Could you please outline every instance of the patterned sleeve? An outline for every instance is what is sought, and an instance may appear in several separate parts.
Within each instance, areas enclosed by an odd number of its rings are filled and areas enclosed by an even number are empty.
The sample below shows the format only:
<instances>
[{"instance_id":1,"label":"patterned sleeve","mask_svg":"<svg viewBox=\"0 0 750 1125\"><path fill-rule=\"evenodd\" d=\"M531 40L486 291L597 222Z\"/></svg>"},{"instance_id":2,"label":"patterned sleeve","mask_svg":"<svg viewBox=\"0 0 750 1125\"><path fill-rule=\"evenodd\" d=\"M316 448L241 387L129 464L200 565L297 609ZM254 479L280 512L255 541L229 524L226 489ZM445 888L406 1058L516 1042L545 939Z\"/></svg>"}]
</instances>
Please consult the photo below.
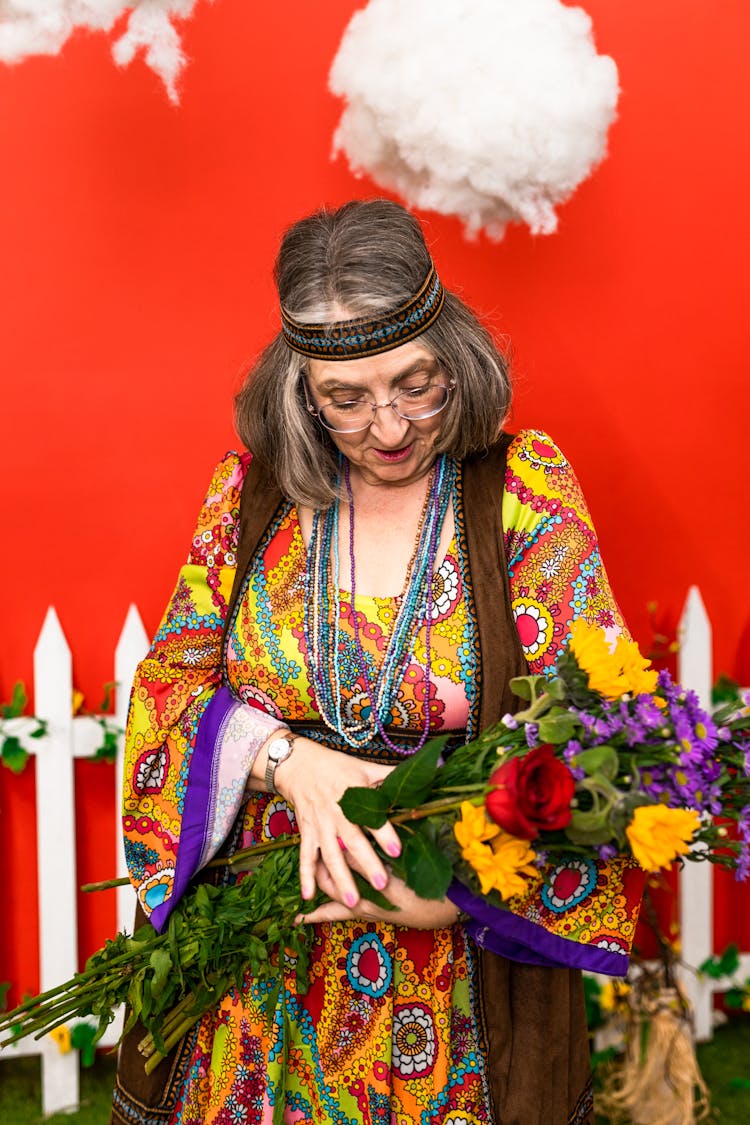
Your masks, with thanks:
<instances>
[{"instance_id":1,"label":"patterned sleeve","mask_svg":"<svg viewBox=\"0 0 750 1125\"><path fill-rule=\"evenodd\" d=\"M602 626L611 640L626 629L603 566L591 517L574 471L558 446L542 431L522 430L509 446L503 504L506 555L510 579L512 610L531 673L550 672L570 632L571 623L579 617Z\"/></svg>"},{"instance_id":2,"label":"patterned sleeve","mask_svg":"<svg viewBox=\"0 0 750 1125\"><path fill-rule=\"evenodd\" d=\"M193 872L205 861L211 828L197 814L203 789L212 782L214 752L236 703L221 685L221 644L224 621L235 572L240 495L249 457L229 452L217 466L199 515L187 560L179 573L176 587L147 656L136 669L126 733L123 793L123 825L127 863L142 906L156 926L161 925Z\"/></svg>"}]
</instances>

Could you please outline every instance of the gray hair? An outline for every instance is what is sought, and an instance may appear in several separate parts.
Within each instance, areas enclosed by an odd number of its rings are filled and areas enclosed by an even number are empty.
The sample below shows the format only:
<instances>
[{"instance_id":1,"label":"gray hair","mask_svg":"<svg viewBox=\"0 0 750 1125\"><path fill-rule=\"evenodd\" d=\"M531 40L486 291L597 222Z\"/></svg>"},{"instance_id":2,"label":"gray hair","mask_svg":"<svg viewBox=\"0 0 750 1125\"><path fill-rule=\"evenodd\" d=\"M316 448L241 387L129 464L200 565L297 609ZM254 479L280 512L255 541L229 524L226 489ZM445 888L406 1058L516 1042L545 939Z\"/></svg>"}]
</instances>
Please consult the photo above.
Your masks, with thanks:
<instances>
[{"instance_id":1,"label":"gray hair","mask_svg":"<svg viewBox=\"0 0 750 1125\"><path fill-rule=\"evenodd\" d=\"M280 301L289 315L302 324L383 315L414 296L424 280L432 261L419 223L405 208L389 200L352 201L336 210L322 210L294 224L283 236L274 274ZM297 504L325 509L337 497L337 450L327 431L307 411L302 380L307 360L289 347L280 332L262 353L249 372L235 402L237 432L247 448L273 472L283 493ZM511 392L508 364L474 313L456 296L447 290L443 310L430 327L417 338L456 384L444 414L435 449L460 459L485 449L497 439L510 406Z\"/></svg>"}]
</instances>

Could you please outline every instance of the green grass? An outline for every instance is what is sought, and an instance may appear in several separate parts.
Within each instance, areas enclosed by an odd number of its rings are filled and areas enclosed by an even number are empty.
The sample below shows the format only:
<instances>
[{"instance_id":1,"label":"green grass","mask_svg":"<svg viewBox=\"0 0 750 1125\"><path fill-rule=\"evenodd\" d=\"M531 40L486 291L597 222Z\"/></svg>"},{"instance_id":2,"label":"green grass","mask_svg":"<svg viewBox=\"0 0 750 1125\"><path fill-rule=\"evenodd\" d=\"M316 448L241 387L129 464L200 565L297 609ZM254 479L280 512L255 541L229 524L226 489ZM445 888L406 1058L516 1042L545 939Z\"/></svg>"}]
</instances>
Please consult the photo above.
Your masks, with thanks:
<instances>
[{"instance_id":1,"label":"green grass","mask_svg":"<svg viewBox=\"0 0 750 1125\"><path fill-rule=\"evenodd\" d=\"M44 1119L41 1112L41 1061L37 1058L3 1059L0 1063L0 1122L4 1125L52 1125L108 1125L112 1091L115 1077L116 1058L108 1053L98 1053L94 1067L81 1069L80 1092L80 1110L71 1114L56 1114Z\"/></svg>"},{"instance_id":2,"label":"green grass","mask_svg":"<svg viewBox=\"0 0 750 1125\"><path fill-rule=\"evenodd\" d=\"M4 1125L53 1125L107 1125L115 1070L115 1059L111 1054L99 1053L94 1067L81 1070L81 1109L76 1113L43 1119L41 1114L40 1061L32 1058L9 1059L0 1061L0 1122ZM718 1029L712 1042L698 1047L699 1064L711 1092L714 1107L718 1110L717 1125L747 1125L750 1120L750 1088L741 1088L736 1080L750 1080L750 1019L733 1018L726 1027ZM598 1125L607 1125L606 1120L598 1117Z\"/></svg>"}]
</instances>

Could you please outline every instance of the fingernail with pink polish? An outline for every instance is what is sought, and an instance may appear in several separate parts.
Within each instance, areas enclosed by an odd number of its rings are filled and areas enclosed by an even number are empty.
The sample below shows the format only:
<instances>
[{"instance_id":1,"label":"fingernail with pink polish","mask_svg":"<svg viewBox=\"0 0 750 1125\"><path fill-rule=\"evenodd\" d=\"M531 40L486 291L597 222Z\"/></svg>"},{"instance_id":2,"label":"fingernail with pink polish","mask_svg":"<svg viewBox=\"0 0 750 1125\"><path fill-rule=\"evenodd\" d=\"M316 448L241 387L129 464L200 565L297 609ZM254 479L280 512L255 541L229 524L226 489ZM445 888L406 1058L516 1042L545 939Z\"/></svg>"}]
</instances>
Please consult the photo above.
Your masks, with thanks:
<instances>
[{"instance_id":1,"label":"fingernail with pink polish","mask_svg":"<svg viewBox=\"0 0 750 1125\"><path fill-rule=\"evenodd\" d=\"M392 842L387 845L386 850L388 854L394 857L399 856L401 852L401 848L400 843L396 842Z\"/></svg>"},{"instance_id":2,"label":"fingernail with pink polish","mask_svg":"<svg viewBox=\"0 0 750 1125\"><path fill-rule=\"evenodd\" d=\"M352 893L347 893L345 896L345 901L347 906L351 908L355 906L357 902L357 896Z\"/></svg>"},{"instance_id":3,"label":"fingernail with pink polish","mask_svg":"<svg viewBox=\"0 0 750 1125\"><path fill-rule=\"evenodd\" d=\"M387 883L387 877L381 874L376 874L372 879L372 885L378 890L383 890Z\"/></svg>"}]
</instances>

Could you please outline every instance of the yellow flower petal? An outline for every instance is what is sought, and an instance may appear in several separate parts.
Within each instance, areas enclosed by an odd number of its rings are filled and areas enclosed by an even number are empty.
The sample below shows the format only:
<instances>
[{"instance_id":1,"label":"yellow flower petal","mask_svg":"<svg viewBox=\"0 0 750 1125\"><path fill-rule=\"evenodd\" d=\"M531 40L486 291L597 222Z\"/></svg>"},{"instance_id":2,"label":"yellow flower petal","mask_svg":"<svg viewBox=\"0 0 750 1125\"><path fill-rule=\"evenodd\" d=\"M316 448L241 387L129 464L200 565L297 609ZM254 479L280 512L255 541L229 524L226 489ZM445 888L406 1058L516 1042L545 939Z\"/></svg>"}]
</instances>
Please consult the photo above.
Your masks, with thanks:
<instances>
[{"instance_id":1,"label":"yellow flower petal","mask_svg":"<svg viewBox=\"0 0 750 1125\"><path fill-rule=\"evenodd\" d=\"M72 1048L71 1043L71 1032L67 1025L62 1025L49 1032L49 1036L57 1045L61 1054L69 1054Z\"/></svg>"},{"instance_id":2,"label":"yellow flower petal","mask_svg":"<svg viewBox=\"0 0 750 1125\"><path fill-rule=\"evenodd\" d=\"M619 636L613 651L608 644L604 630L581 619L576 619L571 629L570 649L581 669L587 673L589 688L607 698L617 698L626 693L637 694L654 692L657 682L657 672L651 668L648 660L642 656L635 642Z\"/></svg>"},{"instance_id":3,"label":"yellow flower petal","mask_svg":"<svg viewBox=\"0 0 750 1125\"><path fill-rule=\"evenodd\" d=\"M474 841L485 842L498 834L499 828L487 817L483 806L477 806L465 800L461 806L461 818L454 824L454 834L462 848L467 847Z\"/></svg>"},{"instance_id":4,"label":"yellow flower petal","mask_svg":"<svg viewBox=\"0 0 750 1125\"><path fill-rule=\"evenodd\" d=\"M678 855L687 853L694 834L701 824L699 814L694 810L672 809L660 804L636 807L631 822L625 830L634 857L644 870L654 872L669 865Z\"/></svg>"},{"instance_id":5,"label":"yellow flower petal","mask_svg":"<svg viewBox=\"0 0 750 1125\"><path fill-rule=\"evenodd\" d=\"M620 636L617 641L614 656L621 662L623 678L625 682L627 691L634 695L644 693L651 693L655 691L657 684L657 671L650 667L650 661L641 654L637 644L633 641Z\"/></svg>"}]
</instances>

